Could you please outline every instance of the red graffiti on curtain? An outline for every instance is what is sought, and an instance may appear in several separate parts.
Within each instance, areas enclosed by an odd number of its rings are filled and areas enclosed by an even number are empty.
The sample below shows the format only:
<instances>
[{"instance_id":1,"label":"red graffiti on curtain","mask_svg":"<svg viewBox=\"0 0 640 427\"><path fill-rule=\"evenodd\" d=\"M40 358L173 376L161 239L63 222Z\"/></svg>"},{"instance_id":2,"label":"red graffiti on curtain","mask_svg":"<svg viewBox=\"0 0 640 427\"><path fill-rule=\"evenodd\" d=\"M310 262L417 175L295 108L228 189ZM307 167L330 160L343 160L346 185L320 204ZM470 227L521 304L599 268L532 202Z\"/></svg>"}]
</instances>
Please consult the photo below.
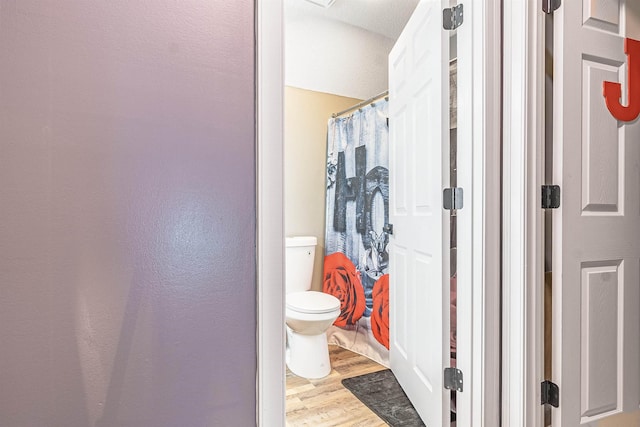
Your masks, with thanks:
<instances>
[{"instance_id":1,"label":"red graffiti on curtain","mask_svg":"<svg viewBox=\"0 0 640 427\"><path fill-rule=\"evenodd\" d=\"M634 121L640 114L640 41L625 37L624 50L628 58L627 65L628 69L627 76L627 106L621 105L622 97L622 84L615 82L605 81L603 84L603 92L607 108L615 118L621 121L626 122Z\"/></svg>"}]
</instances>

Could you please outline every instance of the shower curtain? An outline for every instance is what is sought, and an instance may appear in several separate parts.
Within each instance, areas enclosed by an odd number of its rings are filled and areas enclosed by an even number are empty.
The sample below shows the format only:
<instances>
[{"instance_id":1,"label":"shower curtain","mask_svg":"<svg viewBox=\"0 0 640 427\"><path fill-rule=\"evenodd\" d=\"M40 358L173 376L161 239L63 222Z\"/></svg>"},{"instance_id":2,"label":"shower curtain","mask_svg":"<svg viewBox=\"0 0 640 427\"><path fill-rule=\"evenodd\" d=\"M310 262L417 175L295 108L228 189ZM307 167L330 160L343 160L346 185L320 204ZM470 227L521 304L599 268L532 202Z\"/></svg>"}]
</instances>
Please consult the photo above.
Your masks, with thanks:
<instances>
[{"instance_id":1,"label":"shower curtain","mask_svg":"<svg viewBox=\"0 0 640 427\"><path fill-rule=\"evenodd\" d=\"M379 100L347 117L333 118L328 121L327 153L326 228L323 291L339 298L341 302L341 314L328 332L329 343L336 344L366 356L388 367L389 327L388 233L386 229L389 219L389 190L388 100Z\"/></svg>"}]
</instances>

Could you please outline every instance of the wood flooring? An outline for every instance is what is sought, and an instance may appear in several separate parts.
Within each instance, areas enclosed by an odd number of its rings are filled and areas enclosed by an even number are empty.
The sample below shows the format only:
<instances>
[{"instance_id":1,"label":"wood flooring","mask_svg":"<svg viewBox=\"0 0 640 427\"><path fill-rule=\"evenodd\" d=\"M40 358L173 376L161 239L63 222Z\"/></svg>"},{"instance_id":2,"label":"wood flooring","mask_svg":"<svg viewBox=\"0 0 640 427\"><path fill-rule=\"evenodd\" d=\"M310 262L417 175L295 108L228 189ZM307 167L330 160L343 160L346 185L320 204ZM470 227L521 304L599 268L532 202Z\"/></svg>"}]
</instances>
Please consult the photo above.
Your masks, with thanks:
<instances>
[{"instance_id":1,"label":"wood flooring","mask_svg":"<svg viewBox=\"0 0 640 427\"><path fill-rule=\"evenodd\" d=\"M388 425L378 417L341 384L342 379L353 377L385 369L385 367L365 357L334 345L329 346L332 370L329 376L318 380L310 380L298 377L287 370L286 383L286 427L310 426L333 427L383 427Z\"/></svg>"}]
</instances>

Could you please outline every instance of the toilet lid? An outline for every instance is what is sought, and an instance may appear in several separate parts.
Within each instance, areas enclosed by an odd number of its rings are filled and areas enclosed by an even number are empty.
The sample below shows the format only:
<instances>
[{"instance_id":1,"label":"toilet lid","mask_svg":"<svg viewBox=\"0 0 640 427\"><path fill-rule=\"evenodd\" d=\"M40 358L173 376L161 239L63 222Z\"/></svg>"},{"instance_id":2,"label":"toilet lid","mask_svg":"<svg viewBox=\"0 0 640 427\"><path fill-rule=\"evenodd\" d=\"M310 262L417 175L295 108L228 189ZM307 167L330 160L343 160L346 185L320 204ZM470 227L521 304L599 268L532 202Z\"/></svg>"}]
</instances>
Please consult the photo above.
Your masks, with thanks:
<instances>
[{"instance_id":1,"label":"toilet lid","mask_svg":"<svg viewBox=\"0 0 640 427\"><path fill-rule=\"evenodd\" d=\"M340 300L333 296L325 293L313 291L303 291L301 292L294 292L286 295L286 307L292 310L303 313L325 313L340 309Z\"/></svg>"}]
</instances>

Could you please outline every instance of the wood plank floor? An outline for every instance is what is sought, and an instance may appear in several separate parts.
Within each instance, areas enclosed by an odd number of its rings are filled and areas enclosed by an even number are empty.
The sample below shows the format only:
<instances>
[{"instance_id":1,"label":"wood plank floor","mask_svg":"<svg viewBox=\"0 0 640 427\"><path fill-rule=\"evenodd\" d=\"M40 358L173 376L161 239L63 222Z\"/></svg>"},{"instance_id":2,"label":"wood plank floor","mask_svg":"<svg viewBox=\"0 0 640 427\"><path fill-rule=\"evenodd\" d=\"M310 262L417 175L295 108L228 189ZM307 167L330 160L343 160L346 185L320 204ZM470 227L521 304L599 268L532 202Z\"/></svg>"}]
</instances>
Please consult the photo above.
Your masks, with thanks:
<instances>
[{"instance_id":1,"label":"wood plank floor","mask_svg":"<svg viewBox=\"0 0 640 427\"><path fill-rule=\"evenodd\" d=\"M310 380L298 377L287 370L286 385L286 413L287 427L310 426L333 427L383 427L388 425L378 417L341 384L342 379L361 375L387 368L365 357L334 345L329 346L332 370L329 376L318 380Z\"/></svg>"}]
</instances>

